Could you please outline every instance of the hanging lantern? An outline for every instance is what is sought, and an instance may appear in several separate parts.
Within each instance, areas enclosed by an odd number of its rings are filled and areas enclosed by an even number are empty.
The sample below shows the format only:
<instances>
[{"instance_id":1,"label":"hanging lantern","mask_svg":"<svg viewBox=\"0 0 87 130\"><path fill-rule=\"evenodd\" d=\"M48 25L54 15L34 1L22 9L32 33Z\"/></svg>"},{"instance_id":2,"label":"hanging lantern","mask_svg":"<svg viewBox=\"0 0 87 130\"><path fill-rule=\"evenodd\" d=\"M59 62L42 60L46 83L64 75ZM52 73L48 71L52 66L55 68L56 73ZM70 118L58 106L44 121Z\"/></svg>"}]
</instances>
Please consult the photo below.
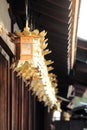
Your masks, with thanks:
<instances>
[{"instance_id":1,"label":"hanging lantern","mask_svg":"<svg viewBox=\"0 0 87 130\"><path fill-rule=\"evenodd\" d=\"M17 72L17 76L23 78L26 84L29 88L29 90L32 90L32 94L35 94L38 98L39 101L43 101L45 104L46 107L47 105L50 109L51 108L55 105L57 105L57 100L56 96L57 92L57 83L56 76L51 72L53 69L54 68L50 66L53 62L53 61L45 59L45 55L46 55L52 52L48 49L47 48L47 39L45 39L46 33L45 31L39 32L40 31L36 29L32 31L31 32L28 26L28 21L26 21L26 27L25 27L23 32L15 32L15 34L9 34L9 37L10 35L12 41L16 44L16 60L12 65L12 69Z\"/></svg>"},{"instance_id":2,"label":"hanging lantern","mask_svg":"<svg viewBox=\"0 0 87 130\"><path fill-rule=\"evenodd\" d=\"M15 42L16 46L16 60L31 60L31 61L35 59L35 57L38 57L39 55L40 52L41 54L41 50L39 49L40 47L40 38L35 34L31 32L28 26L28 21L26 21L26 27L25 27L23 32L15 32L15 37L13 38L13 42Z\"/></svg>"}]
</instances>

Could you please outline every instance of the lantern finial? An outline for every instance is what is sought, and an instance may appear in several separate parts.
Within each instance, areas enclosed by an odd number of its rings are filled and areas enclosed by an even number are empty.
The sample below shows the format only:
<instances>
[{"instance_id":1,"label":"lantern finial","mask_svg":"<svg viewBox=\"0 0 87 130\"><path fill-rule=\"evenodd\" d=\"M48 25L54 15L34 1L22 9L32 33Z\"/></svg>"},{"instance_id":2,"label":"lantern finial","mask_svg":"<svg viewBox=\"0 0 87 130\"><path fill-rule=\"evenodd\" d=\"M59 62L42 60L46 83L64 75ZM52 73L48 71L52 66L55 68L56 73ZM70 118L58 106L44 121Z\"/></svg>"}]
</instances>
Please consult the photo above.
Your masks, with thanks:
<instances>
[{"instance_id":1,"label":"lantern finial","mask_svg":"<svg viewBox=\"0 0 87 130\"><path fill-rule=\"evenodd\" d=\"M26 25L23 32L24 35L30 35L30 29L28 25L28 20L26 20Z\"/></svg>"}]
</instances>

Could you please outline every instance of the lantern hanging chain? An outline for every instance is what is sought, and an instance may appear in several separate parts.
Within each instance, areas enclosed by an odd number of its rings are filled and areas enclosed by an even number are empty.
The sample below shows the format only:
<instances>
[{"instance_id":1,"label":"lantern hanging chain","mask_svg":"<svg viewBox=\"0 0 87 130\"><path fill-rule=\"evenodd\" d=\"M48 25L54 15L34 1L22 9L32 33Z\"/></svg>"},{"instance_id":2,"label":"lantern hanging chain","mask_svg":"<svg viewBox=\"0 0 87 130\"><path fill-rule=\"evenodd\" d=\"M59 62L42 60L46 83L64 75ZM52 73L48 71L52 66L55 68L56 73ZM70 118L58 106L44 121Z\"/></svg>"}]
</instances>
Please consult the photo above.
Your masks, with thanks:
<instances>
[{"instance_id":1,"label":"lantern hanging chain","mask_svg":"<svg viewBox=\"0 0 87 130\"><path fill-rule=\"evenodd\" d=\"M29 19L29 15L28 17L29 14L28 9L28 0L25 0L25 4L26 12L26 21L30 20Z\"/></svg>"},{"instance_id":2,"label":"lantern hanging chain","mask_svg":"<svg viewBox=\"0 0 87 130\"><path fill-rule=\"evenodd\" d=\"M25 0L26 12L26 25L27 27L29 21L30 23L30 30L32 31L34 27L33 28L32 15L30 10L31 0Z\"/></svg>"},{"instance_id":3,"label":"lantern hanging chain","mask_svg":"<svg viewBox=\"0 0 87 130\"><path fill-rule=\"evenodd\" d=\"M28 25L30 17L30 0L25 0L25 4L26 12L26 30L28 30L29 32L30 29Z\"/></svg>"}]
</instances>

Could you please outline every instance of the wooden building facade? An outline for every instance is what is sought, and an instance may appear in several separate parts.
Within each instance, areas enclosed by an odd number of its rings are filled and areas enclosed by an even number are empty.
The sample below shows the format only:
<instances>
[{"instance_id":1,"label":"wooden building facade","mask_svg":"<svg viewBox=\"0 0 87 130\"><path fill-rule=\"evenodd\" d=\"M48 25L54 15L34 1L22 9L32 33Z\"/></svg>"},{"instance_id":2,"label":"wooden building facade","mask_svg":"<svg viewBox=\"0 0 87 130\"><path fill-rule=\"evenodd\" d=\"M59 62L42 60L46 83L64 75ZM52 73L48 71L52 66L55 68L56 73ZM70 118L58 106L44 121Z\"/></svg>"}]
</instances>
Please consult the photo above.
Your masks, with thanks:
<instances>
[{"instance_id":1,"label":"wooden building facade","mask_svg":"<svg viewBox=\"0 0 87 130\"><path fill-rule=\"evenodd\" d=\"M32 95L31 90L30 92L26 86L25 88L25 84L22 80L22 79L17 77L15 71L14 73L11 69L11 65L13 58L13 54L12 52L2 38L0 36L0 130L44 130L48 129L50 124L50 113L47 112L47 108L45 107L44 107L43 103L39 103L34 95Z\"/></svg>"},{"instance_id":2,"label":"wooden building facade","mask_svg":"<svg viewBox=\"0 0 87 130\"><path fill-rule=\"evenodd\" d=\"M9 15L8 4L5 0L0 0L0 130L42 130L46 129L48 130L50 119L50 115L47 111L47 109L48 108L44 107L43 103L38 102L37 97L36 99L35 95L32 95L32 92L28 90L28 87L25 87L25 84L22 79L17 77L15 72L12 71L11 66L13 60L15 55L15 46L10 40L7 34L7 32L11 32L11 20ZM14 30L16 29L17 25L14 25Z\"/></svg>"}]
</instances>

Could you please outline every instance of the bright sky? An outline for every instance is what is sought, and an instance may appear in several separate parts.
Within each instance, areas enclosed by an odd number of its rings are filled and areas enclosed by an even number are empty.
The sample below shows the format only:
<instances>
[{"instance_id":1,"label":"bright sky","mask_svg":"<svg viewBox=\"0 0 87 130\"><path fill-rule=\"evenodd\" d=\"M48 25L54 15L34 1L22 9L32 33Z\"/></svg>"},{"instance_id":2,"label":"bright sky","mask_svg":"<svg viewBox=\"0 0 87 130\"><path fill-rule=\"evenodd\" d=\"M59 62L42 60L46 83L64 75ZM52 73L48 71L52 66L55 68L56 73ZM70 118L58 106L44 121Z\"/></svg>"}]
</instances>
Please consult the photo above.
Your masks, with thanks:
<instances>
[{"instance_id":1,"label":"bright sky","mask_svg":"<svg viewBox=\"0 0 87 130\"><path fill-rule=\"evenodd\" d=\"M77 36L85 40L87 40L87 0L81 0L80 11L78 25L78 29Z\"/></svg>"}]
</instances>

